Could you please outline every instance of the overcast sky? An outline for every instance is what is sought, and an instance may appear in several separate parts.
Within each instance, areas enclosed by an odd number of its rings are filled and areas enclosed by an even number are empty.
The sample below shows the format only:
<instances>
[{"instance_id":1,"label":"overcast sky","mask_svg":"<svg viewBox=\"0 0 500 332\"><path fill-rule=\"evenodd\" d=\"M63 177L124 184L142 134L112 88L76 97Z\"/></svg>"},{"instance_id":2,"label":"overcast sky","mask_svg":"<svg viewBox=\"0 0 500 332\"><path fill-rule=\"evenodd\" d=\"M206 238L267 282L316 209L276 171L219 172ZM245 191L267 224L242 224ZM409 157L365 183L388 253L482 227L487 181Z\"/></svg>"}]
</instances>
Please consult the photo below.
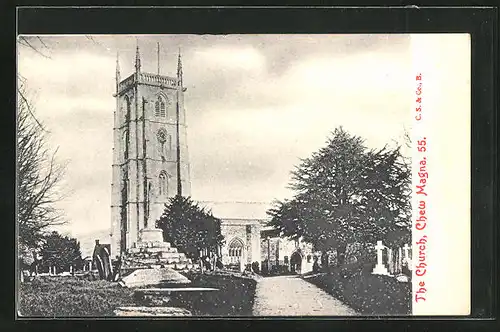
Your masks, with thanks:
<instances>
[{"instance_id":1,"label":"overcast sky","mask_svg":"<svg viewBox=\"0 0 500 332\"><path fill-rule=\"evenodd\" d=\"M363 137L369 147L380 147L394 140L402 141L404 127L409 128L413 91L411 66L410 37L405 35L253 35L213 36L209 35L157 36L71 36L43 37L44 45L37 39L31 41L44 55L25 47L18 48L18 71L26 80L39 117L50 131L50 145L58 148L59 160L69 162L64 185L72 194L60 205L70 223L67 228L75 235L110 228L110 201L115 73L116 55L119 51L122 79L133 73L136 43L139 43L143 71L155 73L157 69L156 41L161 43L161 74L175 76L178 48L182 51L188 131L189 156L191 164L192 195L194 199L208 201L247 201L268 202L291 195L286 188L294 165L324 145L331 131L341 125L350 132Z\"/></svg>"}]
</instances>

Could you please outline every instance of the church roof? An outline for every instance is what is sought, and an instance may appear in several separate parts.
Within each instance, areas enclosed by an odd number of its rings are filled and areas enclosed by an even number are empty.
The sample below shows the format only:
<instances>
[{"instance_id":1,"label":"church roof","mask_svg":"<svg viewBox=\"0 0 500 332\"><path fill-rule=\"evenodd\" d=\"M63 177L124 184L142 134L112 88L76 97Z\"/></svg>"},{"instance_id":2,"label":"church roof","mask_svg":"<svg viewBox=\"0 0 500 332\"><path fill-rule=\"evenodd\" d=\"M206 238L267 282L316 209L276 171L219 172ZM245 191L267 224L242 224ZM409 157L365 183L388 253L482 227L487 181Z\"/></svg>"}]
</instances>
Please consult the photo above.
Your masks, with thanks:
<instances>
[{"instance_id":1,"label":"church roof","mask_svg":"<svg viewBox=\"0 0 500 332\"><path fill-rule=\"evenodd\" d=\"M211 210L214 216L221 219L249 219L267 221L268 219L266 212L270 207L270 203L262 202L221 202L201 201L197 201L201 207L205 207Z\"/></svg>"}]
</instances>

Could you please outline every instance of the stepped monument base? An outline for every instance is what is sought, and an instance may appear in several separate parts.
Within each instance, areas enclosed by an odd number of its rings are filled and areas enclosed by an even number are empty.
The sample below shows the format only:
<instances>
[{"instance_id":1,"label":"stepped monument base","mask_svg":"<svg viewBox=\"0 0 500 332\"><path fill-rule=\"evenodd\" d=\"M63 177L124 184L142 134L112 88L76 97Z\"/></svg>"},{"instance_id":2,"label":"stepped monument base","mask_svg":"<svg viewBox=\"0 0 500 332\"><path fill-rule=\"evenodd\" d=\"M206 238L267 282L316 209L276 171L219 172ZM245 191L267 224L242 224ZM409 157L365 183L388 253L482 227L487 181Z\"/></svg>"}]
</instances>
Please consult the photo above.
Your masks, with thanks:
<instances>
[{"instance_id":1,"label":"stepped monument base","mask_svg":"<svg viewBox=\"0 0 500 332\"><path fill-rule=\"evenodd\" d=\"M121 285L128 287L138 287L156 285L160 284L164 285L173 284L186 284L191 282L177 271L185 271L190 270L196 267L188 257L183 253L181 253L169 243L163 241L163 231L159 229L145 228L140 231L139 236L139 241L133 244L132 248L129 248L122 260L122 276Z\"/></svg>"}]
</instances>

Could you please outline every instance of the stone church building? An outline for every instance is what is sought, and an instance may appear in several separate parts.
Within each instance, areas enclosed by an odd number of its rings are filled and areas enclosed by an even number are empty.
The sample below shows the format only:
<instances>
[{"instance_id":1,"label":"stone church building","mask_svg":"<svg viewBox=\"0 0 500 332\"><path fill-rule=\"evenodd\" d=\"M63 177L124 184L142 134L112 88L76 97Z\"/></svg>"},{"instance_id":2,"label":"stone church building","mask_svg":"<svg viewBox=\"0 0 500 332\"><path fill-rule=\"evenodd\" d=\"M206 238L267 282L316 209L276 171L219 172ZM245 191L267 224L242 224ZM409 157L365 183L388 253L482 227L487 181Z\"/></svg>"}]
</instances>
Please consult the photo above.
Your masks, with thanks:
<instances>
[{"instance_id":1,"label":"stone church building","mask_svg":"<svg viewBox=\"0 0 500 332\"><path fill-rule=\"evenodd\" d=\"M116 65L116 108L114 112L111 214L111 257L116 257L133 247L139 240L142 233L155 227L155 222L161 215L167 199L180 193L184 196L191 196L191 187L185 103L184 98L187 89L183 85L183 76L181 58L179 54L176 76L166 76L142 71L139 47L136 48L135 71L130 75L122 79L118 59ZM221 230L225 238L225 244L221 250L223 264L243 267L254 262L261 263L270 253L262 254L262 246L261 233L266 222L266 206L253 206L249 213L248 204L242 203L225 205L211 202L205 203L199 203L211 208L215 216L222 220ZM282 250L281 264L288 264L292 256L295 243ZM304 262L303 268L310 261L306 256L301 257ZM281 240L282 246L287 240Z\"/></svg>"}]
</instances>

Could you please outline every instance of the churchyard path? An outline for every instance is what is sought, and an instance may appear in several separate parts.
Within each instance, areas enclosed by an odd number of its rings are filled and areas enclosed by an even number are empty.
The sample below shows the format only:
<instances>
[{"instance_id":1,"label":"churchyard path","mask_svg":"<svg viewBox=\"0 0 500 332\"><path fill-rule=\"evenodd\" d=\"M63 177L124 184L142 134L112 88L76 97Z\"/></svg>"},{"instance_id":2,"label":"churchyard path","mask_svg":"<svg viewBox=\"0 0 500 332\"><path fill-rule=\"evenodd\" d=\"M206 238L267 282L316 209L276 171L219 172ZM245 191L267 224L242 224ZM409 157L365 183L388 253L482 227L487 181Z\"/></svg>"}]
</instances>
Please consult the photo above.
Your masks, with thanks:
<instances>
[{"instance_id":1,"label":"churchyard path","mask_svg":"<svg viewBox=\"0 0 500 332\"><path fill-rule=\"evenodd\" d=\"M320 316L324 315L331 316L347 316L358 315L355 311L321 289L296 276L279 276L263 278L257 283L253 309L253 316Z\"/></svg>"}]
</instances>

